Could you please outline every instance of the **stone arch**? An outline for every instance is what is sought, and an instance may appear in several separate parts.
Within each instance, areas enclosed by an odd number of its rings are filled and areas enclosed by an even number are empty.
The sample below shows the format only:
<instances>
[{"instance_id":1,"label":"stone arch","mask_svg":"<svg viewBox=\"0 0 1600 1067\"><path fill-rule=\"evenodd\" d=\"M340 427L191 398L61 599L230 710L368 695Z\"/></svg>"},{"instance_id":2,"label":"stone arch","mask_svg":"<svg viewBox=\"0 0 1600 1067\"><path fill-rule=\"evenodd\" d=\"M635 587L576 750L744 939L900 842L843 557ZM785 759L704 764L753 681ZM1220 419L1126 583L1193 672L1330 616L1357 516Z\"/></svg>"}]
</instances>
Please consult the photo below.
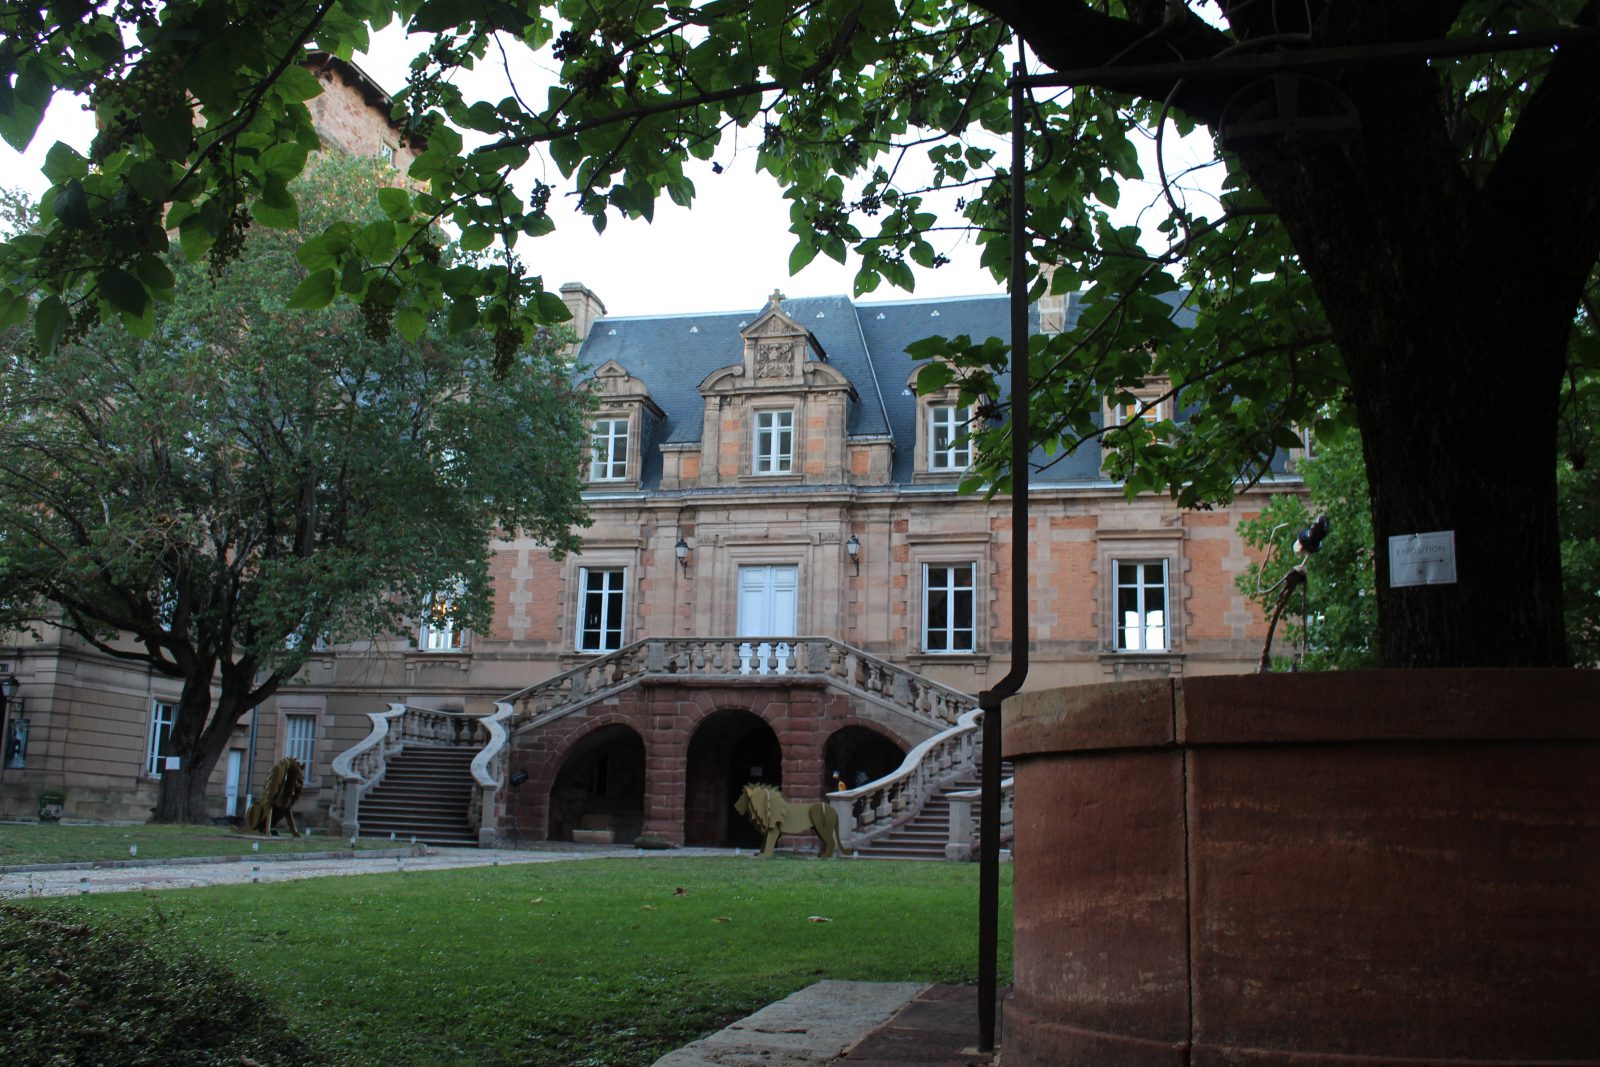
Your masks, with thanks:
<instances>
[{"instance_id":1,"label":"stone arch","mask_svg":"<svg viewBox=\"0 0 1600 1067\"><path fill-rule=\"evenodd\" d=\"M574 829L610 829L616 843L631 843L639 836L644 820L646 776L645 742L638 732L627 724L616 723L599 726L569 743L549 789L548 840L573 840Z\"/></svg>"},{"instance_id":2,"label":"stone arch","mask_svg":"<svg viewBox=\"0 0 1600 1067\"><path fill-rule=\"evenodd\" d=\"M733 805L745 783L761 782L782 788L782 748L776 731L762 716L742 708L721 708L703 717L687 744L684 825L685 844L730 847L760 847L761 838L747 820L733 812Z\"/></svg>"},{"instance_id":3,"label":"stone arch","mask_svg":"<svg viewBox=\"0 0 1600 1067\"><path fill-rule=\"evenodd\" d=\"M839 774L845 788L852 788L887 775L900 766L908 750L898 740L871 725L843 725L828 736L823 751L823 792L836 789L834 775Z\"/></svg>"}]
</instances>

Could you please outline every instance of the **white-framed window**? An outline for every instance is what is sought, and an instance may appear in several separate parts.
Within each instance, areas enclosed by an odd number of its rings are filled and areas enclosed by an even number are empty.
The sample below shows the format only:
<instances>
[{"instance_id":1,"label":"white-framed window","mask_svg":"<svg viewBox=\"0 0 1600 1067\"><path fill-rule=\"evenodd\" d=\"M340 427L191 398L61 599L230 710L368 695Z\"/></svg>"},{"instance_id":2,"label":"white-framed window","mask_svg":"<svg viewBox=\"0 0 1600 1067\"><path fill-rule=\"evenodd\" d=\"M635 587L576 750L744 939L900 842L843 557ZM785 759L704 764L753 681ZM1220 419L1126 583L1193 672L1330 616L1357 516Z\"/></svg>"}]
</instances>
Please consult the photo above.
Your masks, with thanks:
<instances>
[{"instance_id":1,"label":"white-framed window","mask_svg":"<svg viewBox=\"0 0 1600 1067\"><path fill-rule=\"evenodd\" d=\"M161 777L164 749L172 731L176 710L175 705L155 700L153 704L148 736L145 774L153 779Z\"/></svg>"},{"instance_id":2,"label":"white-framed window","mask_svg":"<svg viewBox=\"0 0 1600 1067\"><path fill-rule=\"evenodd\" d=\"M753 473L758 474L787 474L793 471L794 414L793 409L758 411L755 417L755 439L753 453Z\"/></svg>"},{"instance_id":3,"label":"white-framed window","mask_svg":"<svg viewBox=\"0 0 1600 1067\"><path fill-rule=\"evenodd\" d=\"M629 424L627 418L604 418L594 421L591 431L592 456L590 470L590 481L617 481L626 480L628 476L628 440Z\"/></svg>"},{"instance_id":4,"label":"white-framed window","mask_svg":"<svg viewBox=\"0 0 1600 1067\"><path fill-rule=\"evenodd\" d=\"M1168 579L1167 560L1116 560L1114 564L1115 646L1118 651L1168 651L1170 647Z\"/></svg>"},{"instance_id":5,"label":"white-framed window","mask_svg":"<svg viewBox=\"0 0 1600 1067\"><path fill-rule=\"evenodd\" d=\"M922 648L927 653L969 653L975 650L975 564L928 563L923 565L923 633Z\"/></svg>"},{"instance_id":6,"label":"white-framed window","mask_svg":"<svg viewBox=\"0 0 1600 1067\"><path fill-rule=\"evenodd\" d=\"M419 636L418 649L425 652L458 652L464 648L464 632L455 617L455 597L446 594L433 597L425 611Z\"/></svg>"},{"instance_id":7,"label":"white-framed window","mask_svg":"<svg viewBox=\"0 0 1600 1067\"><path fill-rule=\"evenodd\" d=\"M928 457L927 468L931 471L963 471L972 463L972 450L969 435L970 409L952 404L935 404L928 407Z\"/></svg>"},{"instance_id":8,"label":"white-framed window","mask_svg":"<svg viewBox=\"0 0 1600 1067\"><path fill-rule=\"evenodd\" d=\"M377 152L378 158L383 162L391 166L395 166L397 151L394 145L387 142L380 142Z\"/></svg>"},{"instance_id":9,"label":"white-framed window","mask_svg":"<svg viewBox=\"0 0 1600 1067\"><path fill-rule=\"evenodd\" d=\"M313 771L314 743L316 716L309 714L287 714L284 718L285 727L284 748L284 756L297 759L308 775Z\"/></svg>"},{"instance_id":10,"label":"white-framed window","mask_svg":"<svg viewBox=\"0 0 1600 1067\"><path fill-rule=\"evenodd\" d=\"M622 568L580 568L580 598L577 624L576 649L583 652L608 652L621 648L623 641L626 596L625 591L626 570Z\"/></svg>"}]
</instances>

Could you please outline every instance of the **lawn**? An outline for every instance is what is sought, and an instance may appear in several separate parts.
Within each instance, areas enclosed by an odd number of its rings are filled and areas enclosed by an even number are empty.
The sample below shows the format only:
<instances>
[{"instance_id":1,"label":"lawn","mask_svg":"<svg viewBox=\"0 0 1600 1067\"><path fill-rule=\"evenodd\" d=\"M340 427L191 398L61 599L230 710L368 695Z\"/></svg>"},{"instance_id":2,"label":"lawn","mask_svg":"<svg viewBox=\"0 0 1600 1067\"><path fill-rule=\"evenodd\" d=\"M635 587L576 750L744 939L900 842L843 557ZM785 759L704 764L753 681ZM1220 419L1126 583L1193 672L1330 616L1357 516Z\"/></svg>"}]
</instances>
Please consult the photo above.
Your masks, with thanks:
<instances>
[{"instance_id":1,"label":"lawn","mask_svg":"<svg viewBox=\"0 0 1600 1067\"><path fill-rule=\"evenodd\" d=\"M0 866L27 864L131 859L131 847L137 846L137 859L152 859L250 854L255 843L260 854L275 854L349 849L349 840L323 835L295 838L285 835L266 839L212 826L138 824L124 825L68 825L42 823L0 825ZM357 845L361 848L391 847L387 839L363 839Z\"/></svg>"},{"instance_id":2,"label":"lawn","mask_svg":"<svg viewBox=\"0 0 1600 1067\"><path fill-rule=\"evenodd\" d=\"M191 944L264 991L300 1036L338 1064L519 1064L531 1067L635 1067L820 978L973 982L976 976L977 865L830 861L783 856L762 862L747 857L614 859L345 878L31 903L63 922L99 922L112 915L137 915L176 953ZM1001 981L1010 973L1009 868L1003 895Z\"/></svg>"}]
</instances>

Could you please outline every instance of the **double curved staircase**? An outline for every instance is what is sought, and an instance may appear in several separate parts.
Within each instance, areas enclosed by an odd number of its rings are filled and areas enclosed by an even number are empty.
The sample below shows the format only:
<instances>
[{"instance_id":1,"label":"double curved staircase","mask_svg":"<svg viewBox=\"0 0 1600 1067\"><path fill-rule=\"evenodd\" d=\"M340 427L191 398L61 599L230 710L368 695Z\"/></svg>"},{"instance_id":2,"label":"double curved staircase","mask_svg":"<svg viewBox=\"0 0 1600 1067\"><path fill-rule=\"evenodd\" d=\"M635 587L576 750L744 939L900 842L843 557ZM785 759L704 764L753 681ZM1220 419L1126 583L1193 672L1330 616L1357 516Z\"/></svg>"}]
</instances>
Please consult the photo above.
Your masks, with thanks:
<instances>
[{"instance_id":1,"label":"double curved staircase","mask_svg":"<svg viewBox=\"0 0 1600 1067\"><path fill-rule=\"evenodd\" d=\"M937 731L909 752L899 768L878 780L825 797L840 816L841 835L847 851L869 858L967 859L976 851L976 822L972 815L979 763L981 715L970 696L831 638L754 639L726 638L647 638L507 696L488 717L391 704L385 712L368 714L373 723L367 737L334 760L333 770L338 782L331 815L346 834L389 834L433 844L488 844L497 840L497 795L506 780L507 742L513 732L538 728L655 678L811 679ZM1002 842L1010 837L1010 776L1003 782Z\"/></svg>"}]
</instances>

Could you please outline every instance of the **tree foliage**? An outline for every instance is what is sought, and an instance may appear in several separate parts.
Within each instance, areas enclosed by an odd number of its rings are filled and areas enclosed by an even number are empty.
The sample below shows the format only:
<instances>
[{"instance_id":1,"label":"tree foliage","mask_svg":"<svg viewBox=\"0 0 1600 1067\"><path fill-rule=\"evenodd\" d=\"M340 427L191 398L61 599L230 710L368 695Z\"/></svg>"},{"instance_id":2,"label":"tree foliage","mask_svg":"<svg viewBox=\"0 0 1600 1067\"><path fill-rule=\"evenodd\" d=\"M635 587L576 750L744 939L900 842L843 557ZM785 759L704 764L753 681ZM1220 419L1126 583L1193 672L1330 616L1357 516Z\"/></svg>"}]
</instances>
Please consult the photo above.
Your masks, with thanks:
<instances>
[{"instance_id":1,"label":"tree foliage","mask_svg":"<svg viewBox=\"0 0 1600 1067\"><path fill-rule=\"evenodd\" d=\"M1018 39L1047 70L1076 70L1075 89L1036 89L1027 101L1024 240L1032 293L1082 291L1082 313L1064 332L1032 343L1036 443L1057 453L1097 441L1129 491L1168 490L1181 504L1205 507L1264 474L1274 452L1339 411L1363 432L1376 534L1456 529L1464 580L1455 588L1391 590L1378 560L1382 661L1395 665L1562 662L1554 478L1555 432L1563 390L1600 357L1573 337L1582 292L1600 255L1600 4L1593 0L1352 0L1019 3L868 0L645 2L614 0L350 0L243 8L224 0L40 5L2 16L0 134L24 142L54 88L89 93L104 130L86 159L62 147L51 152L45 231L7 246L0 321L31 319L44 349L110 315L146 330L167 281L158 266L165 205L187 251L227 259L242 220L289 226L297 207L286 183L315 142L303 102L317 88L298 64L306 44L348 57L394 17L428 41L399 100L402 122L424 148L410 172L426 189L384 204L394 228L364 242L333 234L308 243L315 271L299 299L309 306L346 296L410 333L446 309L458 329L480 318L509 346L534 323L563 313L522 259L565 202L600 230L615 216L648 218L662 195L684 205L745 147L788 189L796 268L818 255L858 258L857 293L914 282L911 266L937 267L941 230L971 228L996 279L1008 276L1012 209L1007 156L994 150L1009 121L1006 78ZM988 415L971 484L1007 489L1006 342L954 337L924 350L955 365L967 396ZM1214 136L1221 200L1191 196L1167 166L1166 138L1202 126ZM1111 214L1149 139L1167 192L1153 240ZM1107 425L1100 414L1154 377L1182 399L1180 419ZM454 72L487 63L505 67L514 84L500 100L464 96ZM445 221L481 259L451 268L433 261L423 234ZM1515 532L1471 514L1471 500L1489 492L1522 519ZM1514 448L1495 447L1510 409L1521 423ZM1295 121L1274 135L1242 124L1266 116ZM1492 644L1467 621L1489 615L1502 623ZM518 187L514 176L538 152L542 176ZM1192 329L1174 323L1174 301L1195 317Z\"/></svg>"},{"instance_id":2,"label":"tree foliage","mask_svg":"<svg viewBox=\"0 0 1600 1067\"><path fill-rule=\"evenodd\" d=\"M409 631L431 598L445 591L458 625L486 629L491 612L487 562L496 532L515 529L559 552L576 544L573 527L584 522L577 478L586 407L557 358L560 338L545 337L497 375L491 346L482 334L428 328L414 341L373 336L355 306L304 312L288 305L308 272L295 259L301 233L256 232L226 266L161 260L175 282L143 338L120 325L97 326L48 353L13 343L0 370L0 547L0 624L62 624L110 656L142 662L183 684L169 749L190 773L163 775L160 813L170 818L204 818L203 784L239 718L291 679L319 639L346 640ZM370 200L379 176L374 165L327 156L315 162L297 186L305 227L382 227L383 219L350 221L348 204Z\"/></svg>"},{"instance_id":3,"label":"tree foliage","mask_svg":"<svg viewBox=\"0 0 1600 1067\"><path fill-rule=\"evenodd\" d=\"M1315 456L1300 461L1307 494L1275 494L1259 516L1240 522L1239 532L1247 544L1263 553L1262 562L1252 562L1236 580L1237 586L1270 618L1288 569L1304 562L1306 579L1303 600L1293 595L1274 642L1280 668L1286 660L1309 670L1378 667L1375 576L1370 517L1359 439L1348 435L1318 443ZM1325 514L1331 525L1319 552L1302 560L1291 551L1297 534Z\"/></svg>"}]
</instances>

